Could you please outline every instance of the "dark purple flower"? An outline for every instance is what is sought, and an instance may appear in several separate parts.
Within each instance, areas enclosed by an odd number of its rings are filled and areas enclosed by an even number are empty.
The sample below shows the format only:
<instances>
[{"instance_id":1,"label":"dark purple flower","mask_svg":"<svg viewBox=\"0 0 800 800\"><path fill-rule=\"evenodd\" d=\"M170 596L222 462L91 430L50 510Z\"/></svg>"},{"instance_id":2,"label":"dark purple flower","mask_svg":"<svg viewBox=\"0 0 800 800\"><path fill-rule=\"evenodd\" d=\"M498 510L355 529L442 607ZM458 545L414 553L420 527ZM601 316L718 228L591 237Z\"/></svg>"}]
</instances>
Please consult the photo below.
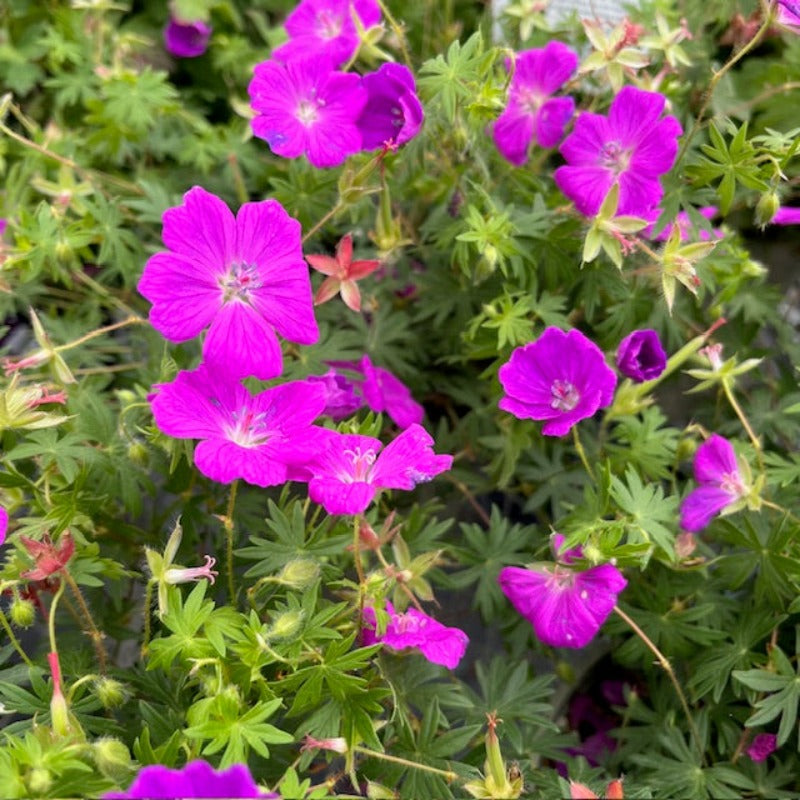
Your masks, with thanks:
<instances>
[{"instance_id":1,"label":"dark purple flower","mask_svg":"<svg viewBox=\"0 0 800 800\"><path fill-rule=\"evenodd\" d=\"M317 168L338 166L350 155L361 150L361 135L355 122L367 100L367 93L358 74L335 72L329 59L323 56L282 63L273 59L256 65L253 78L248 87L252 107L257 113L251 124L254 134L267 142L274 153L285 158L294 158L306 154L311 164Z\"/></svg>"},{"instance_id":2,"label":"dark purple flower","mask_svg":"<svg viewBox=\"0 0 800 800\"><path fill-rule=\"evenodd\" d=\"M331 417L335 422L349 417L363 405L362 399L356 392L354 383L332 368L324 375L320 376L309 376L306 381L323 385L327 394L326 404L323 413Z\"/></svg>"},{"instance_id":3,"label":"dark purple flower","mask_svg":"<svg viewBox=\"0 0 800 800\"><path fill-rule=\"evenodd\" d=\"M517 54L515 61L515 71L511 82L507 107L493 125L493 139L502 156L512 164L520 166L526 162L531 141L535 140L539 146L547 148L554 147L561 139L564 128L574 113L574 100L570 97L551 98L552 94L562 87L570 78L578 67L578 55L567 46L557 41L550 41L545 48L528 50Z\"/></svg>"},{"instance_id":4,"label":"dark purple flower","mask_svg":"<svg viewBox=\"0 0 800 800\"><path fill-rule=\"evenodd\" d=\"M667 358L656 331L651 329L635 330L622 340L617 351L616 363L619 370L623 375L638 383L656 378L663 372L666 367Z\"/></svg>"},{"instance_id":5,"label":"dark purple flower","mask_svg":"<svg viewBox=\"0 0 800 800\"><path fill-rule=\"evenodd\" d=\"M580 547L563 553L563 564L537 565L530 568L506 567L499 572L498 581L503 591L517 611L531 623L538 638L546 644L556 647L581 648L592 640L615 606L617 597L628 583L618 569L610 564L599 565L583 571L577 571L567 564L580 554ZM553 540L555 551L563 544L564 537L559 534Z\"/></svg>"},{"instance_id":6,"label":"dark purple flower","mask_svg":"<svg viewBox=\"0 0 800 800\"><path fill-rule=\"evenodd\" d=\"M761 733L755 737L750 745L747 749L747 755L755 762L762 762L777 749L777 737L775 734Z\"/></svg>"},{"instance_id":7,"label":"dark purple flower","mask_svg":"<svg viewBox=\"0 0 800 800\"><path fill-rule=\"evenodd\" d=\"M385 63L375 72L366 74L363 78L363 84L368 94L367 102L358 118L357 125L362 136L362 149L371 150L385 145L398 146L407 142L419 132L424 118L424 111L416 93L416 87L413 75L406 66L393 63Z\"/></svg>"},{"instance_id":8,"label":"dark purple flower","mask_svg":"<svg viewBox=\"0 0 800 800\"><path fill-rule=\"evenodd\" d=\"M696 451L694 459L694 473L698 486L683 501L680 511L681 515L680 524L683 529L693 533L706 527L715 515L726 510L733 511L748 494L749 490L740 473L733 447L727 440L716 434L712 434Z\"/></svg>"},{"instance_id":9,"label":"dark purple flower","mask_svg":"<svg viewBox=\"0 0 800 800\"><path fill-rule=\"evenodd\" d=\"M275 59L285 62L316 56L323 56L329 59L333 66L339 66L350 59L358 51L359 37L352 14L357 15L363 28L367 29L381 23L381 10L376 0L302 0L286 19L285 28L290 38L288 42L275 49L272 54Z\"/></svg>"},{"instance_id":10,"label":"dark purple flower","mask_svg":"<svg viewBox=\"0 0 800 800\"><path fill-rule=\"evenodd\" d=\"M277 794L262 791L254 781L247 766L240 763L218 772L205 761L199 760L188 763L183 769L172 769L159 765L150 765L141 769L129 789L123 793L113 792L104 794L105 800L175 800L182 798L279 798Z\"/></svg>"},{"instance_id":11,"label":"dark purple flower","mask_svg":"<svg viewBox=\"0 0 800 800\"><path fill-rule=\"evenodd\" d=\"M376 615L373 608L365 607L363 613L365 625L362 631L363 642L365 646L376 643L380 643L394 650L402 650L406 648L417 648L430 663L442 665L450 669L455 669L463 656L469 641L467 635L458 628L446 627L430 616L414 608L410 608L404 613L396 613L391 603L386 602L386 611L390 616L390 621L383 635L376 635Z\"/></svg>"},{"instance_id":12,"label":"dark purple flower","mask_svg":"<svg viewBox=\"0 0 800 800\"><path fill-rule=\"evenodd\" d=\"M613 183L618 183L620 188L617 214L643 216L658 205L664 193L658 177L671 169L678 151L677 139L682 133L681 125L673 115L660 119L666 101L663 95L626 85L615 97L610 106L608 116L586 112L579 115L573 131L562 144L560 151L568 163L555 171L554 178L561 191L574 202L579 211L588 216L596 215Z\"/></svg>"},{"instance_id":13,"label":"dark purple flower","mask_svg":"<svg viewBox=\"0 0 800 800\"><path fill-rule=\"evenodd\" d=\"M205 53L212 30L211 26L202 21L184 22L171 17L164 31L164 41L166 49L173 56L184 58L191 58L199 56Z\"/></svg>"},{"instance_id":14,"label":"dark purple flower","mask_svg":"<svg viewBox=\"0 0 800 800\"><path fill-rule=\"evenodd\" d=\"M499 407L521 419L546 420L541 432L547 435L563 436L580 420L593 415L598 409L611 404L617 380L615 373L608 366L600 349L579 331L573 329L567 333L555 327L548 327L537 340L514 350L509 361L500 368L498 376L506 395L499 401Z\"/></svg>"}]
</instances>

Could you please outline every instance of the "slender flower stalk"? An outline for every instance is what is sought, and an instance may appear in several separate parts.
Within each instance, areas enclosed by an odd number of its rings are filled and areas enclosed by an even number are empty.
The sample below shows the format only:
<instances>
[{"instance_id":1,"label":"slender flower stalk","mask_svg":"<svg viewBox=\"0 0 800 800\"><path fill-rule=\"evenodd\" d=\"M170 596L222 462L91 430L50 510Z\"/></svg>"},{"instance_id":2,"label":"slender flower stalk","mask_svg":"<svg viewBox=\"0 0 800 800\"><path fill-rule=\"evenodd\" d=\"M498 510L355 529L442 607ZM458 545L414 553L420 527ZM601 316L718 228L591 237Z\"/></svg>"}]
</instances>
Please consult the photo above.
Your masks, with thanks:
<instances>
[{"instance_id":1,"label":"slender flower stalk","mask_svg":"<svg viewBox=\"0 0 800 800\"><path fill-rule=\"evenodd\" d=\"M226 513L224 520L224 525L226 537L226 565L228 584L228 592L231 603L235 605L236 597L234 578L233 558L234 534L234 512L239 480L234 480L231 486Z\"/></svg>"}]
</instances>

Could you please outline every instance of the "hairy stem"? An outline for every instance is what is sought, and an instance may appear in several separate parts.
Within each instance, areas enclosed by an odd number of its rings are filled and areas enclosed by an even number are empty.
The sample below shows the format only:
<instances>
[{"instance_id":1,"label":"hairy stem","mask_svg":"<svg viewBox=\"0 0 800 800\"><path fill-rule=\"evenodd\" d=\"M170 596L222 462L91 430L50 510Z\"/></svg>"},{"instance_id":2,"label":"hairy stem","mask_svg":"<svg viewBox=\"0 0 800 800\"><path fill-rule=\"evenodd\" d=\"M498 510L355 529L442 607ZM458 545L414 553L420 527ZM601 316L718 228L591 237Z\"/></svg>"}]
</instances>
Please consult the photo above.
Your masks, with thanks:
<instances>
[{"instance_id":1,"label":"hairy stem","mask_svg":"<svg viewBox=\"0 0 800 800\"><path fill-rule=\"evenodd\" d=\"M376 758L409 767L437 774L443 777L449 782L455 780L459 777L455 772L434 767L424 764L414 762L403 758L380 752L371 750L361 746L356 746L352 749L357 753L370 757Z\"/></svg>"},{"instance_id":2,"label":"hairy stem","mask_svg":"<svg viewBox=\"0 0 800 800\"><path fill-rule=\"evenodd\" d=\"M727 399L743 426L749 437L753 445L755 450L760 472L764 473L764 466L763 455L760 441L753 430L745 414L734 395L728 380L723 379L722 382L723 389Z\"/></svg>"},{"instance_id":3,"label":"hairy stem","mask_svg":"<svg viewBox=\"0 0 800 800\"><path fill-rule=\"evenodd\" d=\"M143 622L143 635L142 644L140 649L141 659L145 658L148 650L151 632L151 620L153 593L153 588L155 584L155 579L149 579L146 585L144 599Z\"/></svg>"},{"instance_id":4,"label":"hairy stem","mask_svg":"<svg viewBox=\"0 0 800 800\"><path fill-rule=\"evenodd\" d=\"M576 426L573 426L572 430L574 443L581 461L588 474L592 480L595 480L595 476L579 437L578 431Z\"/></svg>"},{"instance_id":5,"label":"hairy stem","mask_svg":"<svg viewBox=\"0 0 800 800\"><path fill-rule=\"evenodd\" d=\"M2 609L0 609L0 625L5 631L9 638L9 640L28 668L33 668L34 665L23 649L19 641L13 631Z\"/></svg>"},{"instance_id":6,"label":"hairy stem","mask_svg":"<svg viewBox=\"0 0 800 800\"><path fill-rule=\"evenodd\" d=\"M226 535L226 560L228 587L228 591L231 603L235 603L236 596L235 591L233 561L234 556L233 552L234 542L234 522L233 517L239 481L237 479L232 482L225 518L224 524Z\"/></svg>"},{"instance_id":7,"label":"hairy stem","mask_svg":"<svg viewBox=\"0 0 800 800\"><path fill-rule=\"evenodd\" d=\"M62 575L64 580L69 587L80 609L82 616L81 620L85 625L87 629L87 633L91 639L97 656L100 673L105 675L107 667L107 659L105 649L103 643L104 635L99 629L95 623L91 613L79 587L70 573L66 570L62 570Z\"/></svg>"}]
</instances>

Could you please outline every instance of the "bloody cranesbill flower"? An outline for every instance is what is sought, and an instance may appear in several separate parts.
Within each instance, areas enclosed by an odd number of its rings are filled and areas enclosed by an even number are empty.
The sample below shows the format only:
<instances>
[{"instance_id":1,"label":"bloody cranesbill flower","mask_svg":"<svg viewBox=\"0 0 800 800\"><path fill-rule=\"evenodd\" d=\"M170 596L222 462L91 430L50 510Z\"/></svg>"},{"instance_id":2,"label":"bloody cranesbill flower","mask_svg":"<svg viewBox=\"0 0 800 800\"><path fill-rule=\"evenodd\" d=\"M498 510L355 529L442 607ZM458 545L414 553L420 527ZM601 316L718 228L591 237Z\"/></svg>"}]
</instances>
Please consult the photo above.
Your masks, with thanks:
<instances>
[{"instance_id":1,"label":"bloody cranesbill flower","mask_svg":"<svg viewBox=\"0 0 800 800\"><path fill-rule=\"evenodd\" d=\"M784 225L795 225L800 224L800 208L784 206L778 209L770 221L771 224ZM800 25L800 20L797 24Z\"/></svg>"},{"instance_id":2,"label":"bloody cranesbill flower","mask_svg":"<svg viewBox=\"0 0 800 800\"><path fill-rule=\"evenodd\" d=\"M564 129L574 112L574 100L570 97L552 98L552 94L562 87L570 78L578 66L578 56L573 50L558 41L550 41L545 48L528 50L518 54L515 60L515 69L509 90L508 106L493 125L493 139L502 156L512 164L520 166L527 160L529 146L533 139L541 147L547 148L554 147L561 139Z\"/></svg>"},{"instance_id":3,"label":"bloody cranesbill flower","mask_svg":"<svg viewBox=\"0 0 800 800\"><path fill-rule=\"evenodd\" d=\"M800 3L795 0L777 0L778 13L777 22L791 29L796 32L800 32Z\"/></svg>"},{"instance_id":4,"label":"bloody cranesbill flower","mask_svg":"<svg viewBox=\"0 0 800 800\"><path fill-rule=\"evenodd\" d=\"M581 548L575 548L562 555L563 564L537 565L530 568L504 567L497 578L501 588L519 613L531 623L538 638L546 644L556 647L581 648L592 640L615 606L617 597L628 584L621 572L611 564L595 566L583 571L574 570L569 564L581 555ZM557 552L565 538L559 534L553 537L553 546Z\"/></svg>"},{"instance_id":5,"label":"bloody cranesbill flower","mask_svg":"<svg viewBox=\"0 0 800 800\"><path fill-rule=\"evenodd\" d=\"M618 214L642 216L658 205L664 193L658 177L671 169L678 151L677 139L682 133L681 125L673 115L660 119L666 101L663 95L626 85L615 97L610 106L608 116L586 112L579 115L573 131L559 148L568 163L555 171L554 178L561 191L574 202L579 211L588 216L596 215L613 183L619 183Z\"/></svg>"},{"instance_id":6,"label":"bloody cranesbill flower","mask_svg":"<svg viewBox=\"0 0 800 800\"><path fill-rule=\"evenodd\" d=\"M661 209L655 209L644 216L654 221L641 231L641 235L658 241L667 241L675 228L678 227L680 242L691 240L694 236L694 227L691 219L686 211L679 211L673 223L668 224L655 236L654 231L656 223L661 214ZM723 235L722 230L716 229L712 232L703 229L699 229L696 234L698 239L702 241L709 241L712 237L719 238ZM696 210L703 217L709 220L713 219L719 213L717 208L713 206L705 206Z\"/></svg>"},{"instance_id":7,"label":"bloody cranesbill flower","mask_svg":"<svg viewBox=\"0 0 800 800\"><path fill-rule=\"evenodd\" d=\"M60 537L56 546L48 535L44 535L40 542L21 535L20 540L26 552L35 562L34 568L21 573L21 577L31 580L38 581L44 580L53 575L62 571L66 566L75 551L75 544L70 532L66 531Z\"/></svg>"},{"instance_id":8,"label":"bloody cranesbill flower","mask_svg":"<svg viewBox=\"0 0 800 800\"><path fill-rule=\"evenodd\" d=\"M603 354L598 347L579 331L574 329L566 332L551 326L535 341L514 350L509 361L500 368L498 376L506 395L499 401L499 407L521 419L546 420L542 432L546 435L563 436L580 420L593 415L598 409L611 403L617 379L615 374L606 363Z\"/></svg>"},{"instance_id":9,"label":"bloody cranesbill flower","mask_svg":"<svg viewBox=\"0 0 800 800\"><path fill-rule=\"evenodd\" d=\"M416 93L416 87L413 75L407 66L392 63L385 63L375 72L364 75L363 84L368 94L368 99L356 123L362 136L362 149L369 150L384 146L391 147L403 145L418 133L424 120L424 111Z\"/></svg>"},{"instance_id":10,"label":"bloody cranesbill flower","mask_svg":"<svg viewBox=\"0 0 800 800\"><path fill-rule=\"evenodd\" d=\"M323 255L306 255L306 259L313 268L327 276L314 295L314 303L318 305L326 302L339 293L347 306L352 310L358 312L361 307L361 297L356 281L369 275L377 269L380 264L380 260L364 260L352 261L353 250L352 235L346 234L338 243L335 257Z\"/></svg>"},{"instance_id":11,"label":"bloody cranesbill flower","mask_svg":"<svg viewBox=\"0 0 800 800\"><path fill-rule=\"evenodd\" d=\"M320 453L303 467L309 472L309 496L332 514L358 514L366 509L380 488L409 490L451 467L453 458L449 455L437 455L432 451L433 439L420 425L414 424L402 432L383 451L381 441L368 436L327 432Z\"/></svg>"},{"instance_id":12,"label":"bloody cranesbill flower","mask_svg":"<svg viewBox=\"0 0 800 800\"><path fill-rule=\"evenodd\" d=\"M246 765L237 764L218 771L205 761L197 760L189 763L181 769L172 769L159 765L152 765L142 768L127 791L123 793L113 792L104 794L105 800L176 800L182 798L279 798L277 794L262 791L254 781Z\"/></svg>"},{"instance_id":13,"label":"bloody cranesbill flower","mask_svg":"<svg viewBox=\"0 0 800 800\"><path fill-rule=\"evenodd\" d=\"M194 450L195 466L206 476L221 483L229 483L238 478L262 487L280 484L287 480L289 465L307 460L316 446L319 429L311 425L325 407L325 392L322 386L301 381L289 382L252 395L245 387L230 377L202 366L193 371L181 371L172 383L156 385L150 401L156 424L161 431L175 438L201 440Z\"/></svg>"},{"instance_id":14,"label":"bloody cranesbill flower","mask_svg":"<svg viewBox=\"0 0 800 800\"><path fill-rule=\"evenodd\" d=\"M290 38L288 42L275 49L272 54L274 58L284 62L320 55L327 57L335 67L349 60L355 53L359 45L359 36L353 17L355 13L365 30L381 22L381 10L377 0L302 0L286 19L285 28Z\"/></svg>"},{"instance_id":15,"label":"bloody cranesbill flower","mask_svg":"<svg viewBox=\"0 0 800 800\"><path fill-rule=\"evenodd\" d=\"M716 434L712 434L696 451L693 462L695 478L699 486L684 499L680 510L681 514L680 525L684 529L693 533L706 527L714 516L719 513L730 513L739 509L742 500L751 492L740 472L734 450L729 441Z\"/></svg>"},{"instance_id":16,"label":"bloody cranesbill flower","mask_svg":"<svg viewBox=\"0 0 800 800\"><path fill-rule=\"evenodd\" d=\"M312 165L320 168L338 166L349 156L361 149L361 137L356 122L368 98L359 75L334 71L328 58L318 57L283 63L273 60L257 63L248 90L256 116L252 121L253 134L267 142L274 153L285 158L295 158L305 154Z\"/></svg>"},{"instance_id":17,"label":"bloody cranesbill flower","mask_svg":"<svg viewBox=\"0 0 800 800\"><path fill-rule=\"evenodd\" d=\"M319 333L314 316L308 270L302 255L300 226L275 199L243 204L235 218L223 200L196 186L184 195L183 205L167 210L163 216L163 240L168 250L157 253L147 261L137 289L151 302L150 321L169 341L179 342L191 339L209 326L203 345L204 360L212 365L220 365L237 377L252 375L265 380L279 375L282 368L281 348L274 330L290 340L304 344L316 343Z\"/></svg>"},{"instance_id":18,"label":"bloody cranesbill flower","mask_svg":"<svg viewBox=\"0 0 800 800\"><path fill-rule=\"evenodd\" d=\"M212 32L211 26L202 21L185 22L171 17L169 22L164 30L164 41L166 49L173 56L184 58L191 58L200 56L205 52Z\"/></svg>"},{"instance_id":19,"label":"bloody cranesbill flower","mask_svg":"<svg viewBox=\"0 0 800 800\"><path fill-rule=\"evenodd\" d=\"M363 402L361 398L356 392L353 382L332 368L322 376L309 376L306 380L312 383L318 383L323 386L326 392L326 404L322 413L337 421L347 418L362 406Z\"/></svg>"},{"instance_id":20,"label":"bloody cranesbill flower","mask_svg":"<svg viewBox=\"0 0 800 800\"><path fill-rule=\"evenodd\" d=\"M643 382L659 377L666 367L667 358L656 331L651 329L642 329L633 331L621 341L617 351L616 361L619 371L625 376L636 382Z\"/></svg>"},{"instance_id":21,"label":"bloody cranesbill flower","mask_svg":"<svg viewBox=\"0 0 800 800\"><path fill-rule=\"evenodd\" d=\"M746 752L749 757L755 762L762 762L777 749L777 737L775 734L763 733L759 733L753 740Z\"/></svg>"},{"instance_id":22,"label":"bloody cranesbill flower","mask_svg":"<svg viewBox=\"0 0 800 800\"><path fill-rule=\"evenodd\" d=\"M379 643L394 650L402 650L406 648L417 648L426 659L432 663L455 669L463 656L469 641L467 635L458 628L447 627L425 613L413 608L401 613L395 611L391 603L387 601L385 610L391 618L382 636L376 633L376 614L372 607L365 607L363 614L365 625L362 631L363 643L367 645Z\"/></svg>"}]
</instances>

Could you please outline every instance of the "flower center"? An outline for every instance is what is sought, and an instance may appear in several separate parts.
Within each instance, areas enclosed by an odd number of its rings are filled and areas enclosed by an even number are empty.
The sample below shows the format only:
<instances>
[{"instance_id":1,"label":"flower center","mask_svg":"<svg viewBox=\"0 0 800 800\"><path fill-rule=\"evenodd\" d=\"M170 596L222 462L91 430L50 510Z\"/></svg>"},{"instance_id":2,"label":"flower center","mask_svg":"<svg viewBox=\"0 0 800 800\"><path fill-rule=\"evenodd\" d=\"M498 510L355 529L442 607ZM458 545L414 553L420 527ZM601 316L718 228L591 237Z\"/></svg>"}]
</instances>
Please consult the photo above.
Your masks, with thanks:
<instances>
[{"instance_id":1,"label":"flower center","mask_svg":"<svg viewBox=\"0 0 800 800\"><path fill-rule=\"evenodd\" d=\"M263 412L256 413L250 409L245 408L233 412L232 417L233 424L228 428L227 437L230 441L244 448L255 448L267 442L271 434L266 421L267 415Z\"/></svg>"},{"instance_id":2,"label":"flower center","mask_svg":"<svg viewBox=\"0 0 800 800\"><path fill-rule=\"evenodd\" d=\"M220 279L219 284L223 291L223 302L227 303L236 300L247 303L250 301L250 294L252 290L260 288L261 284L256 267L252 265L235 263L231 265L229 271Z\"/></svg>"},{"instance_id":3,"label":"flower center","mask_svg":"<svg viewBox=\"0 0 800 800\"><path fill-rule=\"evenodd\" d=\"M319 104L313 100L305 99L299 103L295 113L296 118L303 126L310 127L318 120L318 108Z\"/></svg>"},{"instance_id":4,"label":"flower center","mask_svg":"<svg viewBox=\"0 0 800 800\"><path fill-rule=\"evenodd\" d=\"M365 482L369 482L371 469L376 459L376 454L374 450L368 449L362 453L360 446L353 449L344 451L344 455L348 457L352 465L352 470L349 472L340 476L344 483Z\"/></svg>"},{"instance_id":5,"label":"flower center","mask_svg":"<svg viewBox=\"0 0 800 800\"><path fill-rule=\"evenodd\" d=\"M541 94L530 88L524 88L519 90L517 97L518 103L521 109L528 114L535 115L541 107L545 98Z\"/></svg>"},{"instance_id":6,"label":"flower center","mask_svg":"<svg viewBox=\"0 0 800 800\"><path fill-rule=\"evenodd\" d=\"M744 496L747 492L746 488L744 485L738 472L726 473L723 474L719 484L721 489L732 496L739 498Z\"/></svg>"},{"instance_id":7,"label":"flower center","mask_svg":"<svg viewBox=\"0 0 800 800\"><path fill-rule=\"evenodd\" d=\"M618 141L613 141L605 144L601 151L599 163L603 167L612 171L615 177L618 177L628 169L632 154L632 150L623 148Z\"/></svg>"},{"instance_id":8,"label":"flower center","mask_svg":"<svg viewBox=\"0 0 800 800\"><path fill-rule=\"evenodd\" d=\"M341 34L343 25L343 20L341 16L335 14L328 10L322 10L317 15L317 22L316 31L320 38L329 40L337 37Z\"/></svg>"},{"instance_id":9,"label":"flower center","mask_svg":"<svg viewBox=\"0 0 800 800\"><path fill-rule=\"evenodd\" d=\"M392 622L395 632L401 634L418 632L425 624L425 620L421 620L408 614L396 614Z\"/></svg>"},{"instance_id":10,"label":"flower center","mask_svg":"<svg viewBox=\"0 0 800 800\"><path fill-rule=\"evenodd\" d=\"M578 404L580 400L580 394L572 383L568 381L555 380L551 386L551 407L561 411L572 411Z\"/></svg>"}]
</instances>

